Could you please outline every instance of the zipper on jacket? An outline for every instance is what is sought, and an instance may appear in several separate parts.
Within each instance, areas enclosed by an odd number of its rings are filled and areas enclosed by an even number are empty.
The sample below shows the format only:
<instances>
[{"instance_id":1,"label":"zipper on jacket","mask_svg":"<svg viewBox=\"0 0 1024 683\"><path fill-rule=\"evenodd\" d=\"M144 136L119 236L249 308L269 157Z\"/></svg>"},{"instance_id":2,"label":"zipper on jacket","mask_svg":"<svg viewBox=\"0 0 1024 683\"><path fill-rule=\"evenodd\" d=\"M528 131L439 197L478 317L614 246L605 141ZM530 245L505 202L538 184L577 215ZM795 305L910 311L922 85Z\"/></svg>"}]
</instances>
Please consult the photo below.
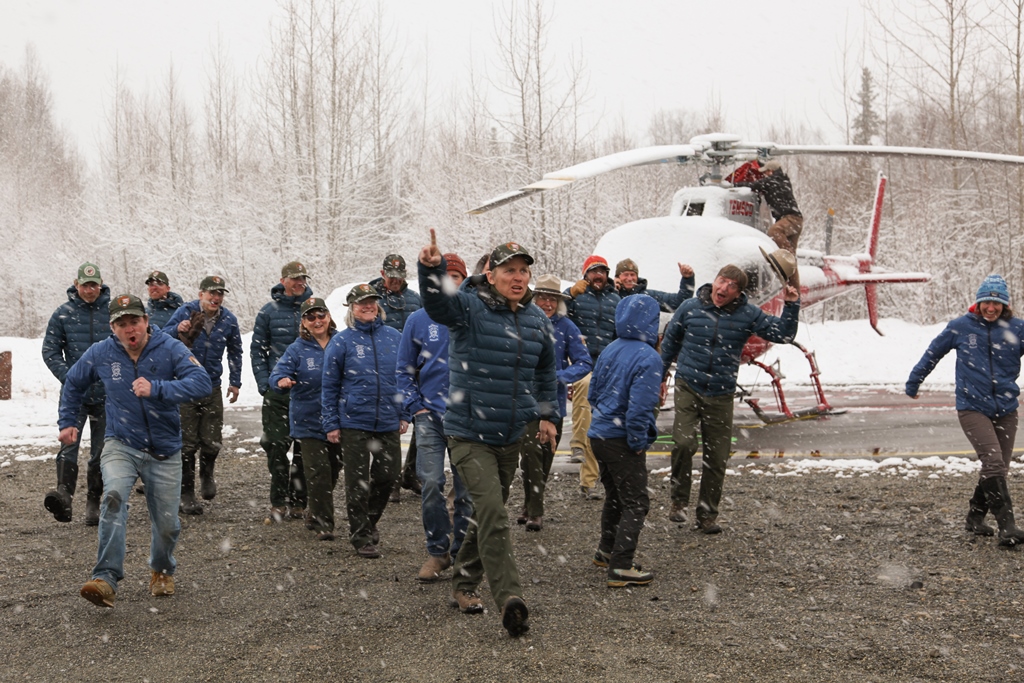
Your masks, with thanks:
<instances>
[{"instance_id":1,"label":"zipper on jacket","mask_svg":"<svg viewBox=\"0 0 1024 683\"><path fill-rule=\"evenodd\" d=\"M518 385L519 370L522 354L522 334L517 312L511 311L515 325L517 334L517 349L516 360L513 369L514 373L513 380L512 403L512 409L510 418L508 438L514 432L516 411L517 409Z\"/></svg>"},{"instance_id":2,"label":"zipper on jacket","mask_svg":"<svg viewBox=\"0 0 1024 683\"><path fill-rule=\"evenodd\" d=\"M136 395L137 399L140 404L141 411L146 428L148 443L151 451L155 450L155 446L147 413L143 398ZM139 378L138 367L137 361L132 360L134 370L135 378ZM126 350L124 354L128 355ZM132 388L132 392L134 395L134 391ZM149 454L154 455L154 453Z\"/></svg>"},{"instance_id":3,"label":"zipper on jacket","mask_svg":"<svg viewBox=\"0 0 1024 683\"><path fill-rule=\"evenodd\" d=\"M376 329L371 327L370 337L373 349L375 370L375 375L377 383L377 399L375 403L375 412L374 431L379 431L379 420L381 397L381 384L379 368L379 364L376 341L375 335Z\"/></svg>"},{"instance_id":4,"label":"zipper on jacket","mask_svg":"<svg viewBox=\"0 0 1024 683\"><path fill-rule=\"evenodd\" d=\"M998 403L996 392L996 380L994 372L992 352L992 338L991 336L992 326L986 324L988 336L988 356L989 364L990 380L993 402L994 414L998 415L1000 413Z\"/></svg>"}]
</instances>

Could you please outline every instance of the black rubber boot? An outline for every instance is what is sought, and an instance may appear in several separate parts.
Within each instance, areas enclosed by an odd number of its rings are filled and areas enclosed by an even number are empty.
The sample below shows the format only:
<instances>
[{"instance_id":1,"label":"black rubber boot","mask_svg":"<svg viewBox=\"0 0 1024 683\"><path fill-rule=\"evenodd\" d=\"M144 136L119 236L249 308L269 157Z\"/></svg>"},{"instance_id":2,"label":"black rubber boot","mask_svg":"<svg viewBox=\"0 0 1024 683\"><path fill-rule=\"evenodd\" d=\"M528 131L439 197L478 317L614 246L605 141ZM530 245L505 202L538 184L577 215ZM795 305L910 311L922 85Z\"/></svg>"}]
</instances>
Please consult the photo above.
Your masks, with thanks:
<instances>
[{"instance_id":1,"label":"black rubber boot","mask_svg":"<svg viewBox=\"0 0 1024 683\"><path fill-rule=\"evenodd\" d=\"M198 515L203 514L203 506L196 500L195 493L195 466L196 460L195 453L188 454L182 453L182 475L181 494L179 510L182 514L193 515Z\"/></svg>"},{"instance_id":2,"label":"black rubber boot","mask_svg":"<svg viewBox=\"0 0 1024 683\"><path fill-rule=\"evenodd\" d=\"M204 500L211 500L216 496L217 488L214 476L215 461L218 454L201 453L199 466L200 474L200 489L201 495Z\"/></svg>"},{"instance_id":3,"label":"black rubber boot","mask_svg":"<svg viewBox=\"0 0 1024 683\"><path fill-rule=\"evenodd\" d=\"M979 536L991 536L995 535L996 531L993 527L985 523L985 518L989 508L984 492L980 484L977 484L973 497L969 500L969 511L966 517L965 524L965 530Z\"/></svg>"},{"instance_id":4,"label":"black rubber boot","mask_svg":"<svg viewBox=\"0 0 1024 683\"><path fill-rule=\"evenodd\" d=\"M289 489L290 507L294 509L303 510L307 507L307 494L303 462L301 453L296 442L289 471Z\"/></svg>"},{"instance_id":5,"label":"black rubber boot","mask_svg":"<svg viewBox=\"0 0 1024 683\"><path fill-rule=\"evenodd\" d=\"M98 463L94 465L90 464L87 469L87 491L86 512L84 522L86 526L98 526L99 521L100 503L103 491L103 484L102 473Z\"/></svg>"},{"instance_id":6,"label":"black rubber boot","mask_svg":"<svg viewBox=\"0 0 1024 683\"><path fill-rule=\"evenodd\" d=\"M61 461L56 464L57 472L57 487L45 494L44 501L44 508L51 513L56 521L65 523L72 522L72 502L77 482L78 468L77 463L72 463L65 461Z\"/></svg>"},{"instance_id":7,"label":"black rubber boot","mask_svg":"<svg viewBox=\"0 0 1024 683\"><path fill-rule=\"evenodd\" d=\"M1005 477L992 477L982 481L980 485L984 492L989 509L995 518L999 528L998 537L1000 546L1011 547L1024 543L1024 532L1016 527L1014 517L1013 507Z\"/></svg>"}]
</instances>

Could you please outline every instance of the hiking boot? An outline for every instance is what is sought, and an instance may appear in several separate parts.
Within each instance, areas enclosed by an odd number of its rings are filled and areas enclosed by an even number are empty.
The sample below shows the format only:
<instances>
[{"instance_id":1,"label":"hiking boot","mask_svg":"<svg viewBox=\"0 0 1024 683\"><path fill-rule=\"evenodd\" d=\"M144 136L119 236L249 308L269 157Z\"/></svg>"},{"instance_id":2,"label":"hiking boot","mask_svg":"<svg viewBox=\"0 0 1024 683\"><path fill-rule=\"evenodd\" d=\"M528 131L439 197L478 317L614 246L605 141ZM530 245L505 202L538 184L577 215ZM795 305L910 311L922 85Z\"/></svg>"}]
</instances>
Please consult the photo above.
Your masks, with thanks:
<instances>
[{"instance_id":1,"label":"hiking boot","mask_svg":"<svg viewBox=\"0 0 1024 683\"><path fill-rule=\"evenodd\" d=\"M380 535L378 529L374 523L371 528L371 540L374 545L380 544Z\"/></svg>"},{"instance_id":2,"label":"hiking boot","mask_svg":"<svg viewBox=\"0 0 1024 683\"><path fill-rule=\"evenodd\" d=\"M484 607L481 599L478 594L473 591L465 591L457 590L452 593L452 605L458 607L463 614L477 614L484 612Z\"/></svg>"},{"instance_id":3,"label":"hiking boot","mask_svg":"<svg viewBox=\"0 0 1024 683\"><path fill-rule=\"evenodd\" d=\"M973 496L969 502L969 511L965 520L965 531L972 533L979 536L994 536L996 531L992 526L985 524L985 518L989 508L985 498L985 494L980 484L977 485Z\"/></svg>"},{"instance_id":4,"label":"hiking boot","mask_svg":"<svg viewBox=\"0 0 1024 683\"><path fill-rule=\"evenodd\" d=\"M984 492L988 507L995 518L998 525L998 545L1005 547L1013 547L1024 543L1024 531L1016 527L1015 523L1013 507L1005 477L992 477L983 481L980 485Z\"/></svg>"},{"instance_id":5,"label":"hiking boot","mask_svg":"<svg viewBox=\"0 0 1024 683\"><path fill-rule=\"evenodd\" d=\"M694 528L694 530L707 535L714 535L722 533L722 527L718 525L714 519L704 519L702 520L698 519Z\"/></svg>"},{"instance_id":6,"label":"hiking boot","mask_svg":"<svg viewBox=\"0 0 1024 683\"><path fill-rule=\"evenodd\" d=\"M432 583L438 581L441 573L452 565L450 554L446 554L442 556L430 556L422 566L417 576L417 580L424 583Z\"/></svg>"},{"instance_id":7,"label":"hiking boot","mask_svg":"<svg viewBox=\"0 0 1024 683\"><path fill-rule=\"evenodd\" d=\"M157 597L174 595L175 591L175 586L173 576L162 572L151 570L150 591L152 595Z\"/></svg>"},{"instance_id":8,"label":"hiking boot","mask_svg":"<svg viewBox=\"0 0 1024 683\"><path fill-rule=\"evenodd\" d=\"M396 504L401 502L401 497L400 493L402 488L400 483L396 481L389 498L389 503L396 503Z\"/></svg>"},{"instance_id":9,"label":"hiking boot","mask_svg":"<svg viewBox=\"0 0 1024 683\"><path fill-rule=\"evenodd\" d=\"M335 541L335 534L330 531L322 531L316 535L316 540L321 541Z\"/></svg>"},{"instance_id":10,"label":"hiking boot","mask_svg":"<svg viewBox=\"0 0 1024 683\"><path fill-rule=\"evenodd\" d=\"M422 495L422 485L417 476L404 478L400 487L411 491L416 495Z\"/></svg>"},{"instance_id":11,"label":"hiking boot","mask_svg":"<svg viewBox=\"0 0 1024 683\"><path fill-rule=\"evenodd\" d=\"M202 499L207 500L211 500L216 496L217 490L217 486L214 477L214 467L215 459L207 455L200 454L200 491Z\"/></svg>"},{"instance_id":12,"label":"hiking boot","mask_svg":"<svg viewBox=\"0 0 1024 683\"><path fill-rule=\"evenodd\" d=\"M581 486L580 489L581 493L585 499L590 500L602 500L604 496L597 488L596 486L590 487Z\"/></svg>"},{"instance_id":13,"label":"hiking boot","mask_svg":"<svg viewBox=\"0 0 1024 683\"><path fill-rule=\"evenodd\" d=\"M622 587L648 585L653 581L654 577L653 572L644 572L637 565L629 569L610 569L608 575L607 586L615 588Z\"/></svg>"},{"instance_id":14,"label":"hiking boot","mask_svg":"<svg viewBox=\"0 0 1024 683\"><path fill-rule=\"evenodd\" d=\"M602 568L607 568L609 565L610 553L598 549L593 556L592 561L595 566Z\"/></svg>"},{"instance_id":15,"label":"hiking boot","mask_svg":"<svg viewBox=\"0 0 1024 683\"><path fill-rule=\"evenodd\" d=\"M685 524L688 520L687 506L682 504L673 502L671 508L669 519L672 522Z\"/></svg>"},{"instance_id":16,"label":"hiking boot","mask_svg":"<svg viewBox=\"0 0 1024 683\"><path fill-rule=\"evenodd\" d=\"M358 547L356 551L358 556L367 559L376 559L381 557L381 553L375 544L371 543Z\"/></svg>"},{"instance_id":17,"label":"hiking boot","mask_svg":"<svg viewBox=\"0 0 1024 683\"><path fill-rule=\"evenodd\" d=\"M570 463L577 464L583 463L585 461L585 457L584 450L579 447L573 447L571 450L571 455L569 461Z\"/></svg>"},{"instance_id":18,"label":"hiking boot","mask_svg":"<svg viewBox=\"0 0 1024 683\"><path fill-rule=\"evenodd\" d=\"M199 515L203 514L203 506L196 500L194 491L190 490L187 491L182 489L179 507L179 511L183 514L192 515Z\"/></svg>"},{"instance_id":19,"label":"hiking boot","mask_svg":"<svg viewBox=\"0 0 1024 683\"><path fill-rule=\"evenodd\" d=\"M84 524L87 526L98 526L100 513L100 498L89 495L86 502L86 510Z\"/></svg>"},{"instance_id":20,"label":"hiking boot","mask_svg":"<svg viewBox=\"0 0 1024 683\"><path fill-rule=\"evenodd\" d=\"M300 507L298 506L293 506L289 508L288 515L289 519L305 519L306 514L306 510L305 506Z\"/></svg>"},{"instance_id":21,"label":"hiking boot","mask_svg":"<svg viewBox=\"0 0 1024 683\"><path fill-rule=\"evenodd\" d=\"M83 585L80 591L80 595L97 606L102 607L113 608L116 594L112 586L102 579L92 579Z\"/></svg>"},{"instance_id":22,"label":"hiking boot","mask_svg":"<svg viewBox=\"0 0 1024 683\"><path fill-rule=\"evenodd\" d=\"M506 600L501 612L502 624L511 637L517 638L524 634L529 630L528 617L528 610L525 602L520 597L512 596Z\"/></svg>"},{"instance_id":23,"label":"hiking boot","mask_svg":"<svg viewBox=\"0 0 1024 683\"><path fill-rule=\"evenodd\" d=\"M538 532L542 530L543 526L542 516L537 516L535 517L530 517L526 524L526 531L531 532Z\"/></svg>"},{"instance_id":24,"label":"hiking boot","mask_svg":"<svg viewBox=\"0 0 1024 683\"><path fill-rule=\"evenodd\" d=\"M521 510L516 520L518 525L523 525L527 523L529 516L525 507L525 505Z\"/></svg>"},{"instance_id":25,"label":"hiking boot","mask_svg":"<svg viewBox=\"0 0 1024 683\"><path fill-rule=\"evenodd\" d=\"M272 506L269 511L268 516L264 521L265 524L282 523L287 515L287 508L284 506Z\"/></svg>"},{"instance_id":26,"label":"hiking boot","mask_svg":"<svg viewBox=\"0 0 1024 683\"><path fill-rule=\"evenodd\" d=\"M51 513L56 521L64 523L72 522L72 497L63 485L59 485L56 489L47 492L44 498L44 508Z\"/></svg>"}]
</instances>

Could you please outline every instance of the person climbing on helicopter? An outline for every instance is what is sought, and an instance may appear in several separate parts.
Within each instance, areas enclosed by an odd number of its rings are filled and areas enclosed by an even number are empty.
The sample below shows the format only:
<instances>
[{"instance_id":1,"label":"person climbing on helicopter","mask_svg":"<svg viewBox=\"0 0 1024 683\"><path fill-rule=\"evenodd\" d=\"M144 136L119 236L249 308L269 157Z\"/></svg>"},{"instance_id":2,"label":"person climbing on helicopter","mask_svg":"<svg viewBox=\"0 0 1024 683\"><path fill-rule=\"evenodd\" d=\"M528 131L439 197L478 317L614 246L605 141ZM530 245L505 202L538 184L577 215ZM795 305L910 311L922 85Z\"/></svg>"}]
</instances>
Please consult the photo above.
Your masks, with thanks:
<instances>
[{"instance_id":1,"label":"person climbing on helicopter","mask_svg":"<svg viewBox=\"0 0 1024 683\"><path fill-rule=\"evenodd\" d=\"M769 207L775 222L768 228L767 233L780 248L785 249L796 255L798 240L802 231L803 219L794 195L790 179L776 160L747 162L727 177L736 187L748 187L762 197ZM787 283L799 289L799 273L795 270ZM757 166L756 174L752 165L747 171L741 172L748 164Z\"/></svg>"}]
</instances>

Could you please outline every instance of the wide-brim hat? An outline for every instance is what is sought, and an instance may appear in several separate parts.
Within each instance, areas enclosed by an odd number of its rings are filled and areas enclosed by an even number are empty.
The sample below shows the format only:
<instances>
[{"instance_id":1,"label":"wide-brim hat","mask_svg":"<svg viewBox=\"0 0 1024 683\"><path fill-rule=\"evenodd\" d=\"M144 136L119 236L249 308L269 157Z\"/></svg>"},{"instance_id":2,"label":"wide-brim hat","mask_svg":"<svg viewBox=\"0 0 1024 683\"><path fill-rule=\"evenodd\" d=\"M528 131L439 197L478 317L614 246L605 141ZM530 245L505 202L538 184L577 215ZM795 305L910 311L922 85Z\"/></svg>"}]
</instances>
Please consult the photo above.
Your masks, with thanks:
<instances>
[{"instance_id":1,"label":"wide-brim hat","mask_svg":"<svg viewBox=\"0 0 1024 683\"><path fill-rule=\"evenodd\" d=\"M790 251L783 249L776 250L770 254L766 252L764 248L759 246L761 253L773 271L785 286L797 269L797 262L795 257Z\"/></svg>"},{"instance_id":2,"label":"wide-brim hat","mask_svg":"<svg viewBox=\"0 0 1024 683\"><path fill-rule=\"evenodd\" d=\"M570 298L561 291L561 279L554 275L548 274L539 277L536 282L534 289L534 294L554 296L564 299Z\"/></svg>"}]
</instances>

